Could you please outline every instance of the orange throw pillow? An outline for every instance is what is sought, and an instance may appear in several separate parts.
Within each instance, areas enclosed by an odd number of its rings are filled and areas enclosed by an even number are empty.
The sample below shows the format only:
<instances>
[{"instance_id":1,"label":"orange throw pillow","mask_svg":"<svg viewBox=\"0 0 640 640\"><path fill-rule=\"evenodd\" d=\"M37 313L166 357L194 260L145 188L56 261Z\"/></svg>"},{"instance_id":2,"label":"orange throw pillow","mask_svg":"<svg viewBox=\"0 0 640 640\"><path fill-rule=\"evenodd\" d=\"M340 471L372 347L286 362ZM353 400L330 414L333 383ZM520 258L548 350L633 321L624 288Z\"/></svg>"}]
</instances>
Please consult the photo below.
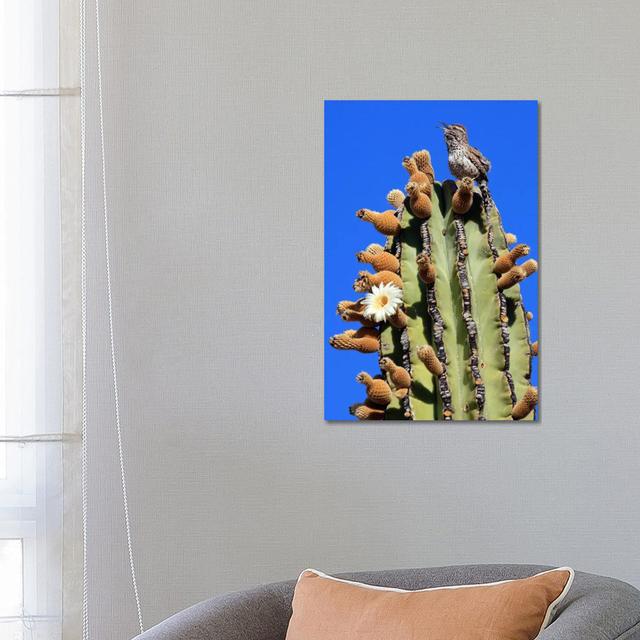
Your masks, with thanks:
<instances>
[{"instance_id":1,"label":"orange throw pillow","mask_svg":"<svg viewBox=\"0 0 640 640\"><path fill-rule=\"evenodd\" d=\"M566 595L572 583L574 574L572 568L564 567L544 572L528 578L487 584L456 586L410 591L372 586L331 577L314 570L305 570L298 579L292 603L293 613L285 640L534 640L550 622L554 610Z\"/></svg>"}]
</instances>

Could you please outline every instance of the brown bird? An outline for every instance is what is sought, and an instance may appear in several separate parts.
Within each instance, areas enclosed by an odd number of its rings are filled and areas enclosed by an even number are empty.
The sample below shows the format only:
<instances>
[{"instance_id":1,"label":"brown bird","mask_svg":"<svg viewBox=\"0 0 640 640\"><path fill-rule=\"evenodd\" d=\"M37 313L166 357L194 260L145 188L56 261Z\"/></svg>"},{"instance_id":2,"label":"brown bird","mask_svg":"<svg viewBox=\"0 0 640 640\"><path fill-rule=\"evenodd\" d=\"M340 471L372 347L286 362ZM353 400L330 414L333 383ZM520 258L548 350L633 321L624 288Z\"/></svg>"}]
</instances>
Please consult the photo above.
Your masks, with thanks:
<instances>
[{"instance_id":1,"label":"brown bird","mask_svg":"<svg viewBox=\"0 0 640 640\"><path fill-rule=\"evenodd\" d=\"M491 162L477 149L470 145L466 128L461 124L451 124L441 123L448 151L448 162L451 173L457 178L461 179L467 177L477 181L482 195L483 205L487 212L492 208L493 202L488 187L488 174L491 168Z\"/></svg>"},{"instance_id":2,"label":"brown bird","mask_svg":"<svg viewBox=\"0 0 640 640\"><path fill-rule=\"evenodd\" d=\"M476 180L487 179L491 167L490 163L479 150L469 144L468 134L465 127L461 124L448 124L442 123L442 127L444 132L445 141L447 145L449 167L452 174L459 179L466 177Z\"/></svg>"}]
</instances>

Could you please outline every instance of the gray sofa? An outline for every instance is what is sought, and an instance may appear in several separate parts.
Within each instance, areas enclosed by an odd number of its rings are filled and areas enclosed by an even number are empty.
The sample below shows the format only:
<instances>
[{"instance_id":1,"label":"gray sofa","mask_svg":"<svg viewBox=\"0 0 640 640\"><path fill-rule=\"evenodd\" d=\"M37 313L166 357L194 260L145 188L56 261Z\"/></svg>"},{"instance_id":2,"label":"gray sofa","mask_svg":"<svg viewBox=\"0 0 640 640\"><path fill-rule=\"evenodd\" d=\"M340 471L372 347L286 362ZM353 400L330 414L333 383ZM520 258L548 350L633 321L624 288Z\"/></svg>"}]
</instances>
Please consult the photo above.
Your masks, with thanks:
<instances>
[{"instance_id":1,"label":"gray sofa","mask_svg":"<svg viewBox=\"0 0 640 640\"><path fill-rule=\"evenodd\" d=\"M284 640L291 611L291 603L295 580L264 585L250 590L218 596L189 608L173 616L139 636L136 640ZM575 580L566 599L562 603L552 624L539 636L540 640L640 640L640 592L629 584L610 578L580 572L576 572ZM532 565L465 565L448 567L340 574L342 577L370 584L413 590L441 586L491 582L530 576L550 568Z\"/></svg>"}]
</instances>

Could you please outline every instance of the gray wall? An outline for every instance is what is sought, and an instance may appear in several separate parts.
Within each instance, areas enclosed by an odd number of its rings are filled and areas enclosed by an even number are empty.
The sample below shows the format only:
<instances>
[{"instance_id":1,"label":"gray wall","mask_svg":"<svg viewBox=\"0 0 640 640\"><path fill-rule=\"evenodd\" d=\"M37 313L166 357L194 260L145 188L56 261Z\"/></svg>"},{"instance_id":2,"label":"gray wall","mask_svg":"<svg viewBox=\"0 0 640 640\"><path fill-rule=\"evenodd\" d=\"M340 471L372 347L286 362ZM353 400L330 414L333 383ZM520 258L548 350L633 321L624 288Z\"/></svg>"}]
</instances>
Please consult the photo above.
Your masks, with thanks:
<instances>
[{"instance_id":1,"label":"gray wall","mask_svg":"<svg viewBox=\"0 0 640 640\"><path fill-rule=\"evenodd\" d=\"M640 56L637 3L465 1L442 3L243 1L103 0L105 117L111 214L115 317L133 530L143 608L148 625L195 601L223 591L295 576L307 565L333 571L474 562L562 563L640 583L639 530L638 317L639 266L636 237L640 229L637 189L640 144L638 76ZM322 331L323 99L540 98L541 105L542 363L543 417L540 425L326 425L322 419ZM91 611L94 639L127 638L137 629L127 572L112 420L99 219L93 211L90 232L90 418L92 422ZM92 167L97 163L95 128L91 122Z\"/></svg>"}]
</instances>

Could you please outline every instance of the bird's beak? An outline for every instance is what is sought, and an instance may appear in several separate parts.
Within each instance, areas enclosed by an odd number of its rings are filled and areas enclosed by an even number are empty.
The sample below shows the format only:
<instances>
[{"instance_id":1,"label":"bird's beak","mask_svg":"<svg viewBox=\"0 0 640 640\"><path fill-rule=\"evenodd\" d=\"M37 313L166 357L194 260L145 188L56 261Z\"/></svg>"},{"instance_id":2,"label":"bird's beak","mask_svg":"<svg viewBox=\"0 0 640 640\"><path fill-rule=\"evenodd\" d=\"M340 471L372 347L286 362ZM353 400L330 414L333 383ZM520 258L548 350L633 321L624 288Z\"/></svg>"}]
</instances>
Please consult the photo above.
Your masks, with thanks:
<instances>
[{"instance_id":1,"label":"bird's beak","mask_svg":"<svg viewBox=\"0 0 640 640\"><path fill-rule=\"evenodd\" d=\"M448 128L450 126L446 123L441 121L437 126L442 129L444 130Z\"/></svg>"}]
</instances>

